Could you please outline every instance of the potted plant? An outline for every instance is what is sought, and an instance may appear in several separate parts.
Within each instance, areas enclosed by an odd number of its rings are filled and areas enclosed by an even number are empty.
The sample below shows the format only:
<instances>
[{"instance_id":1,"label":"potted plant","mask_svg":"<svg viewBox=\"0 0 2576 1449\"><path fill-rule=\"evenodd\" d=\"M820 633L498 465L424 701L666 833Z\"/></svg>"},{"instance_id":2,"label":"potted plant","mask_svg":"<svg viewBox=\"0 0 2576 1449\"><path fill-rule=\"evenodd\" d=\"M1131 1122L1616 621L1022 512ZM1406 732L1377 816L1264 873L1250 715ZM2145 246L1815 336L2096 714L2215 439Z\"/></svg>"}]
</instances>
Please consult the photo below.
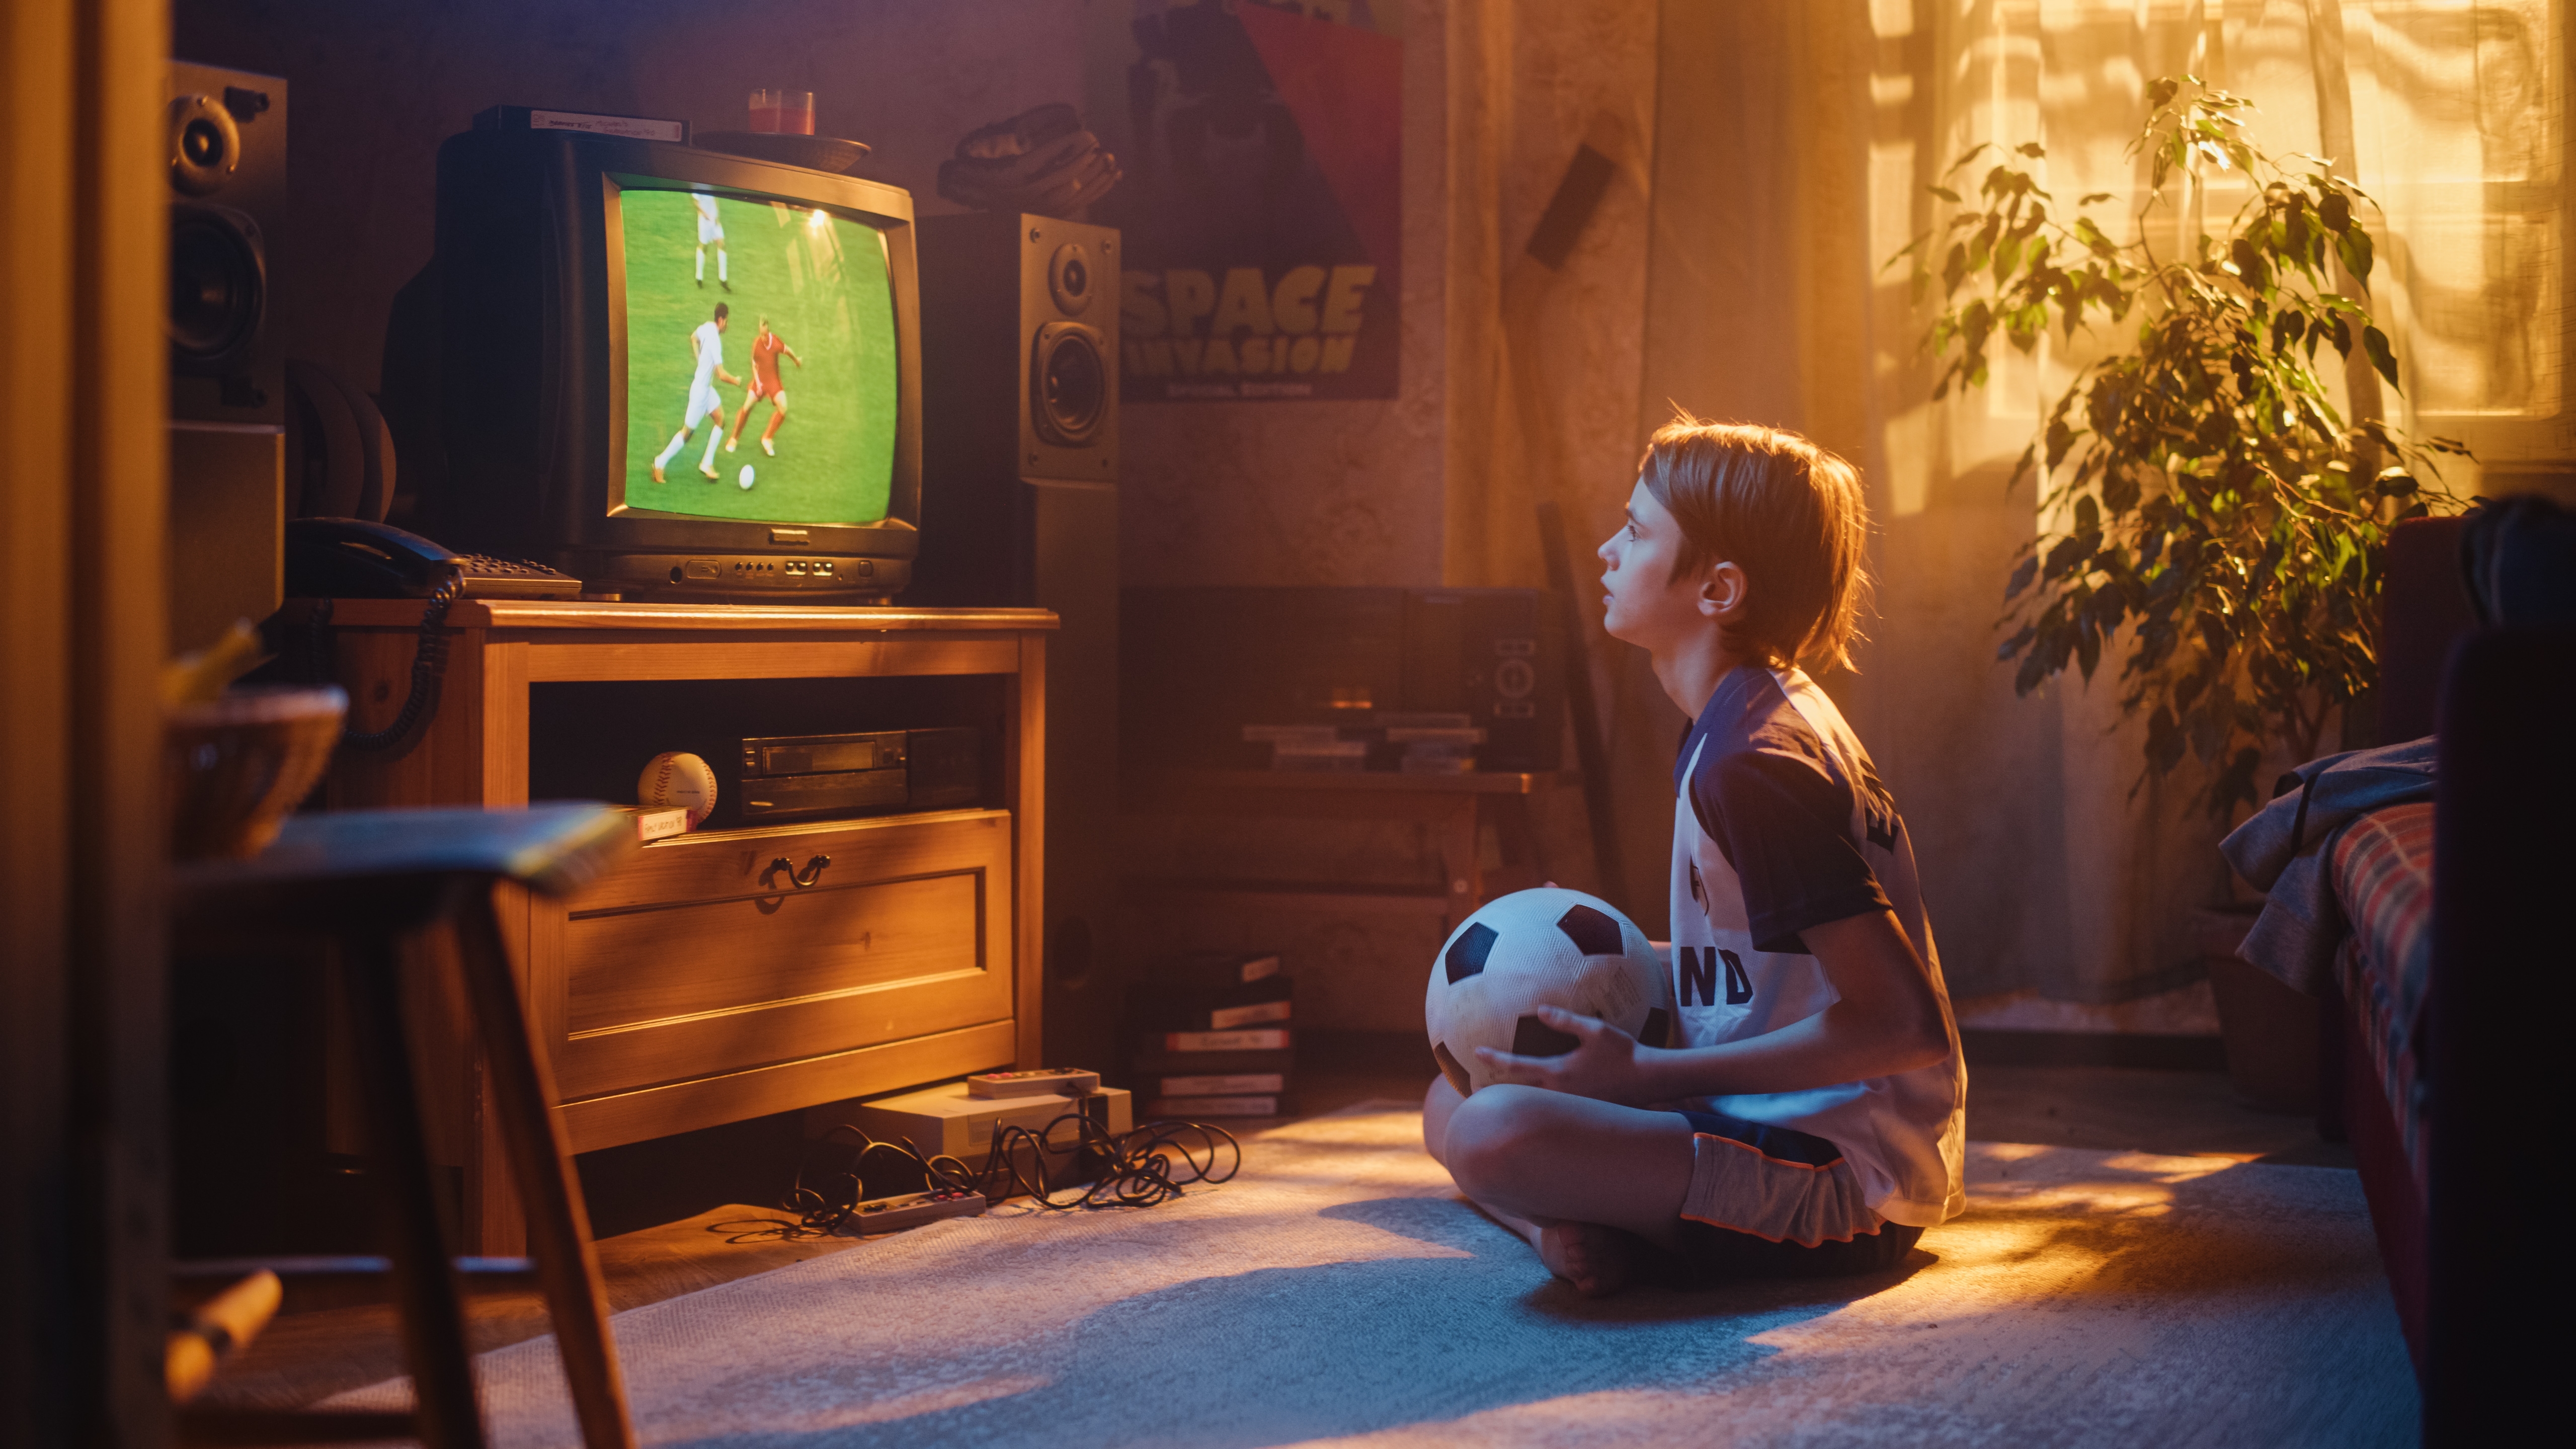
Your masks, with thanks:
<instances>
[{"instance_id":1,"label":"potted plant","mask_svg":"<svg viewBox=\"0 0 2576 1449\"><path fill-rule=\"evenodd\" d=\"M2051 406L2007 486L2036 471L2043 525L2009 573L1999 661L2019 660L2014 685L2023 696L2073 665L2088 683L2107 652L2123 649L2120 707L2148 725L2141 784L2196 759L2203 775L2197 802L2220 820L2266 797L2258 774L2268 742L2299 762L2315 758L2329 724L2365 710L2374 684L2384 541L2395 522L2458 503L2439 483L2438 455L2467 453L2452 439L2409 437L2377 415L2377 383L2400 384L2393 350L2370 314L2367 286L2378 247L2363 217L2377 206L2324 158L2263 153L2245 135L2249 102L2182 75L2152 83L2148 119L2128 151L2148 164L2133 240L2116 241L2084 211L2112 196L2095 192L2065 212L2025 165L2046 155L2036 142L2001 151L1967 199L1958 178L1996 146L1972 148L1931 191L1955 211L1889 262L1911 257L1917 301L1938 282L1943 308L1923 340L1942 367L1932 395L1985 385L1995 342L2029 354L2053 327L2065 336L2126 326L2127 337L2078 369ZM2245 199L2219 237L2190 222L2214 177L2243 186ZM2343 360L2351 408L2339 410L2319 365L2326 351ZM2161 206L2181 241L2158 253L2151 222ZM2235 1046L2230 982L2220 981L2223 1021Z\"/></svg>"}]
</instances>

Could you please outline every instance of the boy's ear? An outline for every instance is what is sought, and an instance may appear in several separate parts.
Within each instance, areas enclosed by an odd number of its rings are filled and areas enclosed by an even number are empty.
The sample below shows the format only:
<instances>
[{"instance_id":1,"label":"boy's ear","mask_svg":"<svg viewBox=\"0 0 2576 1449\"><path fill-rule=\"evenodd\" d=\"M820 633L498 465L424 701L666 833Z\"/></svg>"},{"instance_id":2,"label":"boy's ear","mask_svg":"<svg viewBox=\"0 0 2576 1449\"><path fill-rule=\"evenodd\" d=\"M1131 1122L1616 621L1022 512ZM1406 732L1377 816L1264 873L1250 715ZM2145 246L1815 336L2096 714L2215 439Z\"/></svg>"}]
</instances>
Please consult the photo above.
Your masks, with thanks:
<instances>
[{"instance_id":1,"label":"boy's ear","mask_svg":"<svg viewBox=\"0 0 2576 1449\"><path fill-rule=\"evenodd\" d=\"M1702 579L1697 604L1699 612L1705 617L1724 623L1732 623L1741 617L1748 600L1749 580L1742 567L1732 561L1720 561L1709 566Z\"/></svg>"}]
</instances>

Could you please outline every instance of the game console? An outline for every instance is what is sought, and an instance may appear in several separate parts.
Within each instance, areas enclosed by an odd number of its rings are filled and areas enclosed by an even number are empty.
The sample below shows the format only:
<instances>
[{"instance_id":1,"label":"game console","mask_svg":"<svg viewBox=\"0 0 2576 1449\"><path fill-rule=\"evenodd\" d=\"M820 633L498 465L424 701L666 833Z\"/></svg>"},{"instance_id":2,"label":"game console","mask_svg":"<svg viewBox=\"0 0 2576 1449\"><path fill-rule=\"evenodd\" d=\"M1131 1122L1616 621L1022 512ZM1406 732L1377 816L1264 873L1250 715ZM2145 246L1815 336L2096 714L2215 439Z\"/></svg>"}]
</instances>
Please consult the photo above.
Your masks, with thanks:
<instances>
[{"instance_id":1,"label":"game console","mask_svg":"<svg viewBox=\"0 0 2576 1449\"><path fill-rule=\"evenodd\" d=\"M905 1143L925 1158L945 1155L959 1160L972 1175L984 1173L996 1140L1014 1126L1039 1135L1068 1114L1084 1117L1115 1139L1131 1131L1134 1123L1130 1092L1110 1087L1079 1096L1062 1095L1051 1085L1033 1086L1026 1096L977 1096L969 1083L961 1081L862 1103L835 1103L807 1110L803 1128L808 1139L819 1139L846 1123L878 1141ZM1082 1132L1068 1122L1049 1134L1043 1160L1023 1142L1010 1160L1025 1181L1035 1184L1041 1167L1051 1189L1094 1180L1107 1164L1104 1155L1084 1148ZM1010 1195L1008 1170L997 1183L984 1183L987 1194Z\"/></svg>"}]
</instances>

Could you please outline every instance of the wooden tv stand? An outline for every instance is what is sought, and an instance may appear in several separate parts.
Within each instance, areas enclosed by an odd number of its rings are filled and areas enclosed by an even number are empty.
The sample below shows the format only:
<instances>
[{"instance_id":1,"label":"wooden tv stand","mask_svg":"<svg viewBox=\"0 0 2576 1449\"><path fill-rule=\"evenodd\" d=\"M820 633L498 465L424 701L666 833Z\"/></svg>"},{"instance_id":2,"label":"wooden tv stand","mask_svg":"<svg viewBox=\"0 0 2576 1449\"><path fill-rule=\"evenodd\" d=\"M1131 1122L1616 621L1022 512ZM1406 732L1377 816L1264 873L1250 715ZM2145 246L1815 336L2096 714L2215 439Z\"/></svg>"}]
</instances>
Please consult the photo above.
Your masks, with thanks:
<instances>
[{"instance_id":1,"label":"wooden tv stand","mask_svg":"<svg viewBox=\"0 0 2576 1449\"><path fill-rule=\"evenodd\" d=\"M580 895L558 902L503 889L500 918L532 1020L550 1048L572 1150L588 1151L1004 1066L1039 1066L1039 911L1045 638L1057 622L1046 610L966 610L465 600L446 617L448 655L435 714L393 751L341 751L328 787L332 807L527 804L531 788L532 691L556 684L718 681L894 681L992 690L1001 780L984 807L703 831L649 844L636 861ZM525 1238L463 1012L435 999L440 973L411 972L419 1016L445 1024L446 1046L432 1045L432 1146L463 1171L464 1252L514 1257ZM330 616L333 655L357 731L389 725L406 697L423 604L416 600L337 600ZM289 605L289 649L300 648L313 605ZM634 740L634 717L601 718L601 730Z\"/></svg>"}]
</instances>

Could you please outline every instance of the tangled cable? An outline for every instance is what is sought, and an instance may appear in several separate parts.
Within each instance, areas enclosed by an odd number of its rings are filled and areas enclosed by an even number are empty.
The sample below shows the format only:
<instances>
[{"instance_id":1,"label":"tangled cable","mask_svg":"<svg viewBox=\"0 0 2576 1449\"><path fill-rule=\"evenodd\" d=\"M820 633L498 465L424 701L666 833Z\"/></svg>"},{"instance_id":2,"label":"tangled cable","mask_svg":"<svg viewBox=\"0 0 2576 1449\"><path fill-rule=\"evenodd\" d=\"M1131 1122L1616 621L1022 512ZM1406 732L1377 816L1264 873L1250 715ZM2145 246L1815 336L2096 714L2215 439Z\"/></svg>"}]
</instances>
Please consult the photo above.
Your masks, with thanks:
<instances>
[{"instance_id":1,"label":"tangled cable","mask_svg":"<svg viewBox=\"0 0 2576 1449\"><path fill-rule=\"evenodd\" d=\"M781 1208L799 1215L799 1226L775 1236L799 1237L837 1232L857 1218L865 1190L860 1168L873 1156L891 1154L919 1170L933 1195L983 1194L989 1201L1012 1194L993 1191L1004 1185L1050 1211L1152 1206L1181 1195L1188 1184L1227 1182L1241 1169L1241 1144L1222 1128L1196 1122L1154 1121L1114 1134L1075 1107L1037 1130L1011 1124L998 1129L980 1172L951 1154L924 1157L908 1140L881 1142L853 1124L841 1123L808 1147ZM1049 1153L1073 1154L1099 1164L1097 1180L1077 1195L1059 1200L1045 1168ZM853 1148L841 1169L808 1179L816 1150L827 1147ZM1073 1123L1070 1137L1059 1142L1058 1132Z\"/></svg>"}]
</instances>

